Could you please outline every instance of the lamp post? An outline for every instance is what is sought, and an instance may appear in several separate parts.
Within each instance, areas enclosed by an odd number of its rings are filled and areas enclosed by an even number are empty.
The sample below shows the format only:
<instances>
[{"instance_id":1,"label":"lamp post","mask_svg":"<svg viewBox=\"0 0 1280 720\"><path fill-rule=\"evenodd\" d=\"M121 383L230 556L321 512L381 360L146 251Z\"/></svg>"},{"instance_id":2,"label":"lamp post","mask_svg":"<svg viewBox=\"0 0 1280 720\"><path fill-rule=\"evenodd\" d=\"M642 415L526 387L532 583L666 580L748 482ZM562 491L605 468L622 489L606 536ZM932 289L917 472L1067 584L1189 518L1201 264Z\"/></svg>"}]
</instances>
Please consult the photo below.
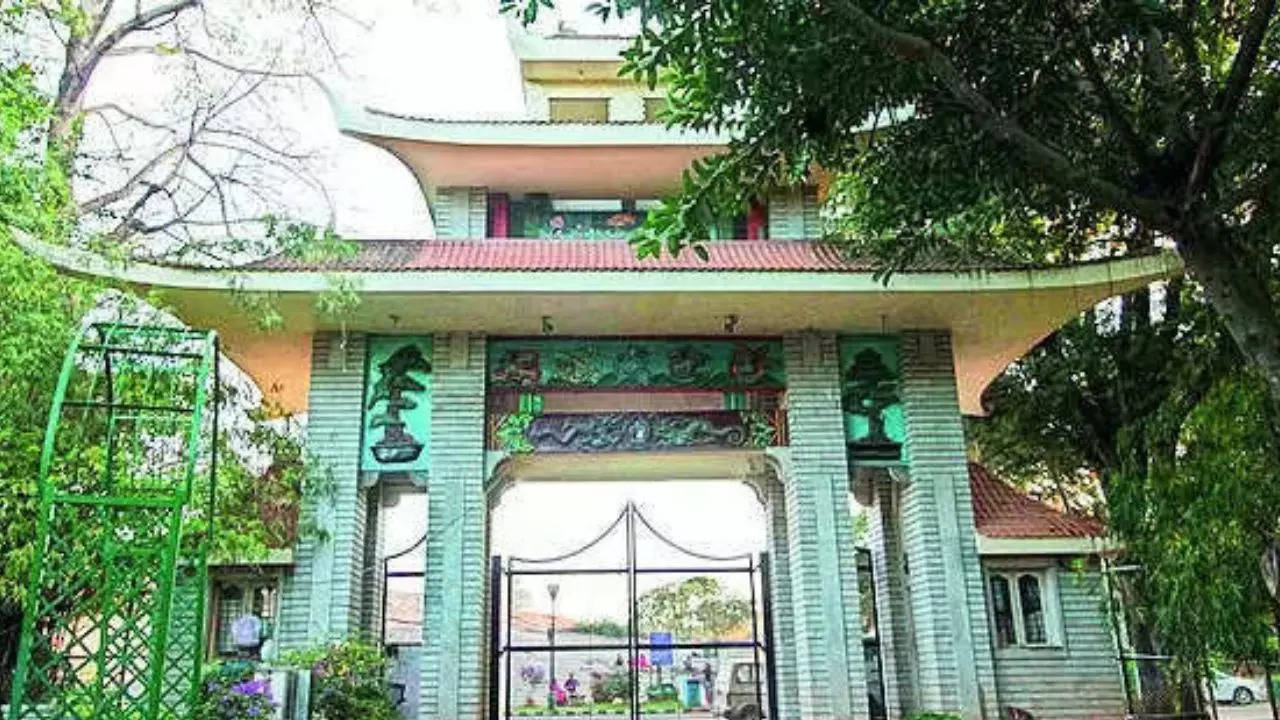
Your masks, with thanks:
<instances>
[{"instance_id":1,"label":"lamp post","mask_svg":"<svg viewBox=\"0 0 1280 720\"><path fill-rule=\"evenodd\" d=\"M551 617L548 635L550 649L549 654L549 667L548 704L553 714L556 708L556 696L554 690L556 683L555 652L556 616L556 602L559 591L559 583L547 583L547 590L551 604Z\"/></svg>"}]
</instances>

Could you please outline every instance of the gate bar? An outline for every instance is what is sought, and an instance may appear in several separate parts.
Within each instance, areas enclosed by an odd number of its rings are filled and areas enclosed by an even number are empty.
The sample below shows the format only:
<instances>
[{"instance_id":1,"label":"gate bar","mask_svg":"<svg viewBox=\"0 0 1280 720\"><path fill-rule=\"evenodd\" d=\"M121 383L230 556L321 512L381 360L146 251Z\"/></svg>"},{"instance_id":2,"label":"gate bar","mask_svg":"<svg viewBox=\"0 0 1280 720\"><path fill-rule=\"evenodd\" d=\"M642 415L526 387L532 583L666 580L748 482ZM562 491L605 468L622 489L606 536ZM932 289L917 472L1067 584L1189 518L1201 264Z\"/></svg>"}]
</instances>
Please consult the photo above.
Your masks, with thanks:
<instances>
[{"instance_id":1,"label":"gate bar","mask_svg":"<svg viewBox=\"0 0 1280 720\"><path fill-rule=\"evenodd\" d=\"M753 567L748 573L747 577L750 590L750 597L753 649L753 665L752 670L756 701L756 709L757 715L763 714L763 705L761 691L759 644L759 624L756 604L755 571Z\"/></svg>"},{"instance_id":2,"label":"gate bar","mask_svg":"<svg viewBox=\"0 0 1280 720\"><path fill-rule=\"evenodd\" d=\"M763 608L763 623L768 649L765 654L768 688L769 719L772 720L778 717L778 706L775 651L776 647L776 641L772 610L771 577L771 567L772 557L767 553L761 553L760 558L761 597Z\"/></svg>"},{"instance_id":3,"label":"gate bar","mask_svg":"<svg viewBox=\"0 0 1280 720\"><path fill-rule=\"evenodd\" d=\"M491 689L489 696L489 705L487 719L497 720L499 711L498 707L499 701L497 689L500 677L500 667L504 658L500 650L501 640L500 617L502 605L502 561L500 556L491 556L490 569L490 646L488 675Z\"/></svg>"}]
</instances>

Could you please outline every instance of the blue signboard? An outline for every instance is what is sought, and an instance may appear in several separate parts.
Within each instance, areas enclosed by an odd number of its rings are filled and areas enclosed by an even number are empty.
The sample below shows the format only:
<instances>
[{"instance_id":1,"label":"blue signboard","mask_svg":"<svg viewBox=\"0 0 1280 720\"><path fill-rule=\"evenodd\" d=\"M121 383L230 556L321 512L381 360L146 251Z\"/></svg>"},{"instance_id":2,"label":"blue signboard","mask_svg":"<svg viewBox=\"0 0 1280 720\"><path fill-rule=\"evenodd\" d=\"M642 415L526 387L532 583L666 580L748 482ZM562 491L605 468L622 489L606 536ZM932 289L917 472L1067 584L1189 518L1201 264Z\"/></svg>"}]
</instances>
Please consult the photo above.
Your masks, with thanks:
<instances>
[{"instance_id":1,"label":"blue signboard","mask_svg":"<svg viewBox=\"0 0 1280 720\"><path fill-rule=\"evenodd\" d=\"M671 633L664 633L652 632L649 637L651 648L650 655L651 663L656 667L670 667L674 665L673 638Z\"/></svg>"}]
</instances>

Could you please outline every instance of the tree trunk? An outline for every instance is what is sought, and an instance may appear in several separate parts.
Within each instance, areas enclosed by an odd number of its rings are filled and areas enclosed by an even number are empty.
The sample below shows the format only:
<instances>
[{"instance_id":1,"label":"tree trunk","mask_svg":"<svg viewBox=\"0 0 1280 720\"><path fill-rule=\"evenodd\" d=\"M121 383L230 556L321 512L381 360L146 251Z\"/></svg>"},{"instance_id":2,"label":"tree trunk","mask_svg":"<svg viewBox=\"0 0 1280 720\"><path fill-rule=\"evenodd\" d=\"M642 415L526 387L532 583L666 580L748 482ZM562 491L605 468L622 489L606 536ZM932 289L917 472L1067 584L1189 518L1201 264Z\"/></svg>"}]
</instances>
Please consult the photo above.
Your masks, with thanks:
<instances>
[{"instance_id":1,"label":"tree trunk","mask_svg":"<svg viewBox=\"0 0 1280 720\"><path fill-rule=\"evenodd\" d=\"M1266 280L1228 247L1226 232L1214 234L1202 231L1178 236L1176 240L1178 249L1193 277L1200 282L1210 303L1215 308L1247 362L1260 373L1267 385L1272 405L1272 430L1274 436L1280 437L1280 319Z\"/></svg>"},{"instance_id":2,"label":"tree trunk","mask_svg":"<svg viewBox=\"0 0 1280 720\"><path fill-rule=\"evenodd\" d=\"M22 611L20 606L16 604L0 603L0 704L7 703L10 695L10 687L13 671L16 665L22 618Z\"/></svg>"}]
</instances>

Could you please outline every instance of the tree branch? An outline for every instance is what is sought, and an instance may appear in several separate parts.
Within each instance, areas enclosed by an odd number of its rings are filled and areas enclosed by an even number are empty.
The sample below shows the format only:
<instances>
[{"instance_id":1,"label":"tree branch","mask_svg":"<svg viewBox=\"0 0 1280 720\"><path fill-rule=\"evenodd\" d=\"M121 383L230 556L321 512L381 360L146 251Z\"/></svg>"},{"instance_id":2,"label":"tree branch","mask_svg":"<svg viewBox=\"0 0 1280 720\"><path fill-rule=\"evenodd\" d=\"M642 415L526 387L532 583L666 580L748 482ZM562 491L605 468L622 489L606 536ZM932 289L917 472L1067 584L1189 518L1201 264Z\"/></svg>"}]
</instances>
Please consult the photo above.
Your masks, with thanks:
<instances>
[{"instance_id":1,"label":"tree branch","mask_svg":"<svg viewBox=\"0 0 1280 720\"><path fill-rule=\"evenodd\" d=\"M1051 182L1060 186L1082 188L1095 199L1132 214L1154 228L1170 228L1175 224L1166 209L1158 202L1137 196L1113 183L1098 177L1093 169L1074 162L1033 136L998 110L961 75L949 58L924 38L886 26L853 2L842 2L839 7L843 9L851 22L900 58L925 65L952 96L982 128L998 139L1008 144Z\"/></svg>"},{"instance_id":2,"label":"tree branch","mask_svg":"<svg viewBox=\"0 0 1280 720\"><path fill-rule=\"evenodd\" d=\"M1238 109L1250 82L1266 32L1276 8L1276 0L1258 0L1254 5L1225 83L1215 100L1210 120L1199 143L1189 172L1183 204L1190 206L1212 174L1221 158L1221 146L1225 142L1231 122Z\"/></svg>"},{"instance_id":3,"label":"tree branch","mask_svg":"<svg viewBox=\"0 0 1280 720\"><path fill-rule=\"evenodd\" d=\"M145 10L140 9L129 19L123 22L108 33L89 50L89 57L94 58L93 65L99 59L104 56L123 39L133 32L149 29L153 23L174 16L183 11L200 4L203 0L174 0Z\"/></svg>"},{"instance_id":4,"label":"tree branch","mask_svg":"<svg viewBox=\"0 0 1280 720\"><path fill-rule=\"evenodd\" d=\"M1097 94L1105 115L1129 149L1140 167L1146 166L1148 159L1148 149L1141 141L1129 120L1108 87L1091 49L1087 45L1079 48L1079 58L1087 78Z\"/></svg>"},{"instance_id":5,"label":"tree branch","mask_svg":"<svg viewBox=\"0 0 1280 720\"><path fill-rule=\"evenodd\" d=\"M130 111L115 103L105 103L84 109L82 113L87 116L97 114L109 112L115 112L130 120L150 128L172 134L176 134L178 132L170 126L150 120Z\"/></svg>"},{"instance_id":6,"label":"tree branch","mask_svg":"<svg viewBox=\"0 0 1280 720\"><path fill-rule=\"evenodd\" d=\"M159 165L163 160L176 152L184 153L188 143L178 143L168 147L155 155L127 179L124 183L114 190L102 194L78 204L76 212L80 215L86 215L100 210L111 204L120 200L127 196L136 188L149 172Z\"/></svg>"},{"instance_id":7,"label":"tree branch","mask_svg":"<svg viewBox=\"0 0 1280 720\"><path fill-rule=\"evenodd\" d=\"M1221 116L1229 116L1233 114L1241 101L1254 70L1265 34L1276 9L1276 0L1259 0L1254 6L1234 60L1227 80L1215 103L1215 112Z\"/></svg>"}]
</instances>

